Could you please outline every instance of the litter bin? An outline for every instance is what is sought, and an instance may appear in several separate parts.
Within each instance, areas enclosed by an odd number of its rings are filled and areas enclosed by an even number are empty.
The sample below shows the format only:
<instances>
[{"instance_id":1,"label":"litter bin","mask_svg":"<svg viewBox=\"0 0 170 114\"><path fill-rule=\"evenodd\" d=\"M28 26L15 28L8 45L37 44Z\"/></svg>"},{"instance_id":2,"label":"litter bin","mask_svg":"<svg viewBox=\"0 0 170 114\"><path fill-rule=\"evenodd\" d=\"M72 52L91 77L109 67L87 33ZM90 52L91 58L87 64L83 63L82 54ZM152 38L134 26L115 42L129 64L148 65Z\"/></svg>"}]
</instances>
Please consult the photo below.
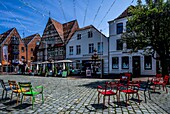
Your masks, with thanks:
<instances>
[{"instance_id":1,"label":"litter bin","mask_svg":"<svg viewBox=\"0 0 170 114\"><path fill-rule=\"evenodd\" d=\"M62 73L62 77L65 78L67 75L67 71L63 71Z\"/></svg>"}]
</instances>

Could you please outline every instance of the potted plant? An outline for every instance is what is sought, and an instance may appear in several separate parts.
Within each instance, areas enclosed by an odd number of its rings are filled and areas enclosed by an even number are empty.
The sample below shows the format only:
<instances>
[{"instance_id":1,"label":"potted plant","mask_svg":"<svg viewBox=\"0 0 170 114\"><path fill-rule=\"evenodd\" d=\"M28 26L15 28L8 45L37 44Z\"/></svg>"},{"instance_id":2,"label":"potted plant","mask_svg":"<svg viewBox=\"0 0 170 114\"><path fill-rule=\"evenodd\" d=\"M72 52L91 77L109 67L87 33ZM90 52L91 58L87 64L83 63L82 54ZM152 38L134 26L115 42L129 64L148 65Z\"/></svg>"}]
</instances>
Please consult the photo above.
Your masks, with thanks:
<instances>
[{"instance_id":1,"label":"potted plant","mask_svg":"<svg viewBox=\"0 0 170 114\"><path fill-rule=\"evenodd\" d=\"M54 74L53 72L54 76L57 76L58 72L57 73L57 69L58 68L54 67Z\"/></svg>"},{"instance_id":2,"label":"potted plant","mask_svg":"<svg viewBox=\"0 0 170 114\"><path fill-rule=\"evenodd\" d=\"M46 65L45 70L45 77L48 76L49 70L48 72L48 67Z\"/></svg>"},{"instance_id":3,"label":"potted plant","mask_svg":"<svg viewBox=\"0 0 170 114\"><path fill-rule=\"evenodd\" d=\"M26 70L25 74L28 74L29 72L29 67L27 67Z\"/></svg>"}]
</instances>

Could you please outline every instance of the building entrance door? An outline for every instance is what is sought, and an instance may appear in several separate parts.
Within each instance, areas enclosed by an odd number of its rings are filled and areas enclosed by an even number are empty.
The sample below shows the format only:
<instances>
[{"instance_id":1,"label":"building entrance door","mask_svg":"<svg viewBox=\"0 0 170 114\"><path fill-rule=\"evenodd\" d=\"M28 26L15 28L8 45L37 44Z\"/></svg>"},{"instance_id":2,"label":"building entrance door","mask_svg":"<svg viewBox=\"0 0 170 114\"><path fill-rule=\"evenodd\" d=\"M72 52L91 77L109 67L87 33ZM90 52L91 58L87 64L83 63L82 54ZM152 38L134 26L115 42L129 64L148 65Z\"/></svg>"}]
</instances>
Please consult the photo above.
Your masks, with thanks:
<instances>
[{"instance_id":1,"label":"building entrance door","mask_svg":"<svg viewBox=\"0 0 170 114\"><path fill-rule=\"evenodd\" d=\"M139 77L140 75L141 70L140 65L140 56L133 56L132 59L132 63L133 67L132 65L133 71L133 77Z\"/></svg>"}]
</instances>

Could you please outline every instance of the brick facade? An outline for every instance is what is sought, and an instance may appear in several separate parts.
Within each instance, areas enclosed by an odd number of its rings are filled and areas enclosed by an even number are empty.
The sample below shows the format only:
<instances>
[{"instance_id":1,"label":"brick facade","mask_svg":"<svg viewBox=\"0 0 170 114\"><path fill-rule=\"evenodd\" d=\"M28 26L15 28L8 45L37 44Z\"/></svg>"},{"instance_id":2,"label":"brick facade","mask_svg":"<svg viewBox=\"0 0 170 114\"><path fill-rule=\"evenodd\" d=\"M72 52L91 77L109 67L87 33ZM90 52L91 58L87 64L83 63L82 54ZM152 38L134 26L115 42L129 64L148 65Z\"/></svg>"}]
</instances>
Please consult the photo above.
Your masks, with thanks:
<instances>
[{"instance_id":1,"label":"brick facade","mask_svg":"<svg viewBox=\"0 0 170 114\"><path fill-rule=\"evenodd\" d=\"M29 67L30 65L30 63L36 61L37 61L37 52L38 44L36 43L40 42L41 38L39 34L36 34L29 36L25 38L23 38L24 44L25 42L26 50L26 61L28 65Z\"/></svg>"}]
</instances>

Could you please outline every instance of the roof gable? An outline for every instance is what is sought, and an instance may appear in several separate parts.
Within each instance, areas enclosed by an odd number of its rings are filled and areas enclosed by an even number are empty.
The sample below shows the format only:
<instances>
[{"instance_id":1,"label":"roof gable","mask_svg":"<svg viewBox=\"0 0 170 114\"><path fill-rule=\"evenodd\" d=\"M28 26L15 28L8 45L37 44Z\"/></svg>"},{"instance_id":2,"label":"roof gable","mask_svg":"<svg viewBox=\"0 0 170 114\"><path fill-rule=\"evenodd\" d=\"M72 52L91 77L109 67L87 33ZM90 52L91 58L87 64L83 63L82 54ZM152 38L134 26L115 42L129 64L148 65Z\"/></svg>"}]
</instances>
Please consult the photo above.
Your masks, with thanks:
<instances>
[{"instance_id":1,"label":"roof gable","mask_svg":"<svg viewBox=\"0 0 170 114\"><path fill-rule=\"evenodd\" d=\"M10 29L7 31L1 34L0 39L0 45L7 37L15 28L11 28L13 29Z\"/></svg>"},{"instance_id":2,"label":"roof gable","mask_svg":"<svg viewBox=\"0 0 170 114\"><path fill-rule=\"evenodd\" d=\"M77 20L75 20L62 24L58 22L51 18L49 18L49 19L43 34L43 39L45 36L45 34L44 33L49 31L48 27L50 27L52 23L52 26L53 24L55 31L56 29L56 32L59 36L60 37L62 42L65 44L67 43L67 42L71 37L75 31L79 28Z\"/></svg>"},{"instance_id":3,"label":"roof gable","mask_svg":"<svg viewBox=\"0 0 170 114\"><path fill-rule=\"evenodd\" d=\"M134 8L134 6L130 5L132 6L130 6L123 12L122 13L122 14L118 16L115 20L120 19L126 17L131 16L131 13L128 11L132 8Z\"/></svg>"},{"instance_id":4,"label":"roof gable","mask_svg":"<svg viewBox=\"0 0 170 114\"><path fill-rule=\"evenodd\" d=\"M63 25L62 24L58 22L53 19L50 18L52 23L57 31L60 37L63 39Z\"/></svg>"},{"instance_id":5,"label":"roof gable","mask_svg":"<svg viewBox=\"0 0 170 114\"><path fill-rule=\"evenodd\" d=\"M29 36L22 39L26 46L27 45L35 38L35 37L39 35L38 33L36 34L34 34Z\"/></svg>"},{"instance_id":6,"label":"roof gable","mask_svg":"<svg viewBox=\"0 0 170 114\"><path fill-rule=\"evenodd\" d=\"M79 29L79 26L77 20L74 20L67 23L65 23L63 24L64 38L64 42L67 43L68 41L77 29Z\"/></svg>"}]
</instances>

